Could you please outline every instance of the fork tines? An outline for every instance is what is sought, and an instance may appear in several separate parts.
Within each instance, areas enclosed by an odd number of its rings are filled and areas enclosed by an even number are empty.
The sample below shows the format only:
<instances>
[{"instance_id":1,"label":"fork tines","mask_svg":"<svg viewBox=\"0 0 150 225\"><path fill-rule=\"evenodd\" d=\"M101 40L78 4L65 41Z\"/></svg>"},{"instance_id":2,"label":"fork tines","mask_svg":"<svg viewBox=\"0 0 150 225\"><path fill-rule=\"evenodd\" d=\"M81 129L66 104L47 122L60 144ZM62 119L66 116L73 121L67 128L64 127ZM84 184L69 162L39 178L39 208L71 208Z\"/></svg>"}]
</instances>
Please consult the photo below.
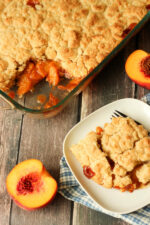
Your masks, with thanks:
<instances>
[{"instance_id":1,"label":"fork tines","mask_svg":"<svg viewBox=\"0 0 150 225\"><path fill-rule=\"evenodd\" d=\"M115 110L115 115L119 116L117 117L121 116L127 118L125 117L129 117L128 116L117 110Z\"/></svg>"},{"instance_id":2,"label":"fork tines","mask_svg":"<svg viewBox=\"0 0 150 225\"><path fill-rule=\"evenodd\" d=\"M116 109L112 116L113 117L126 117L124 118L128 117L128 116L117 110Z\"/></svg>"},{"instance_id":3,"label":"fork tines","mask_svg":"<svg viewBox=\"0 0 150 225\"><path fill-rule=\"evenodd\" d=\"M113 117L125 117L123 118L130 117L121 112L117 110L116 109L112 116ZM134 120L139 126L141 124L139 122ZM131 116L130 118L132 119Z\"/></svg>"}]
</instances>

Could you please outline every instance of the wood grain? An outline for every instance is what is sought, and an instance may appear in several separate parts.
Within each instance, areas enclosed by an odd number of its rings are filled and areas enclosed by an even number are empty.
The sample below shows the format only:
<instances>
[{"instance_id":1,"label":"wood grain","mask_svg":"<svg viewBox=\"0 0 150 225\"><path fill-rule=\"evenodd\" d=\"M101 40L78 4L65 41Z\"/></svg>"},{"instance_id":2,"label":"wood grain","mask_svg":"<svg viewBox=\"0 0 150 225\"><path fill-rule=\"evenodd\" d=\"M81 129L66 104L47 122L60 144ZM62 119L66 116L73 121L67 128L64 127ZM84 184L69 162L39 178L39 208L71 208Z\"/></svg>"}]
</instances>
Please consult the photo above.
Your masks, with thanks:
<instances>
[{"instance_id":1,"label":"wood grain","mask_svg":"<svg viewBox=\"0 0 150 225\"><path fill-rule=\"evenodd\" d=\"M7 193L5 183L6 177L9 172L16 164L18 153L18 147L20 139L21 126L22 120L22 115L18 112L11 110L7 110L9 111L0 111L0 225L7 225L9 224L10 214L11 204L11 200Z\"/></svg>"},{"instance_id":2,"label":"wood grain","mask_svg":"<svg viewBox=\"0 0 150 225\"><path fill-rule=\"evenodd\" d=\"M75 207L73 220L73 224L79 224L86 225L84 224L93 225L103 225L107 224L110 225L128 225L127 223L119 219L117 219L94 210L90 210L89 208L82 206L84 205L75 204Z\"/></svg>"},{"instance_id":3,"label":"wood grain","mask_svg":"<svg viewBox=\"0 0 150 225\"><path fill-rule=\"evenodd\" d=\"M59 172L59 162L62 155L62 146L63 140L66 134L77 121L78 115L78 101L79 97L73 99L71 103L64 109L62 113L53 118L49 119L41 120L37 120L24 116L22 128L22 133L20 146L19 157L19 162L30 158L36 158L42 161L45 166L50 173L58 180ZM59 195L57 195L53 202L46 207L37 211L30 212L24 211L18 207L14 204L12 205L11 220L11 225L20 225L21 221L21 225L32 224L40 225L54 224L69 225L71 216L71 201L68 201Z\"/></svg>"}]
</instances>

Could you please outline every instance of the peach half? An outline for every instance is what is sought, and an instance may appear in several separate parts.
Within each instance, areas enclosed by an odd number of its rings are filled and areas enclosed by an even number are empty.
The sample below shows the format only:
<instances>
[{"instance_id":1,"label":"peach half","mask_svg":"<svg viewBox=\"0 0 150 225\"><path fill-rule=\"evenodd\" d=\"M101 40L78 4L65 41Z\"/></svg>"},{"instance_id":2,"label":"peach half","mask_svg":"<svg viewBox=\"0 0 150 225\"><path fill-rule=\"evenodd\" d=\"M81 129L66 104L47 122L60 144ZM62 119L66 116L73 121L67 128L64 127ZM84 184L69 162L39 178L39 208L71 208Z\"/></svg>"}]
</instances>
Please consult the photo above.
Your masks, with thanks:
<instances>
[{"instance_id":1,"label":"peach half","mask_svg":"<svg viewBox=\"0 0 150 225\"><path fill-rule=\"evenodd\" d=\"M30 159L22 162L17 165L12 169L8 175L6 180L6 184L7 190L10 195L17 205L24 209L29 210L34 210L42 207L48 204L54 197L57 191L57 183L55 179L49 174L43 165L41 161L34 159Z\"/></svg>"},{"instance_id":2,"label":"peach half","mask_svg":"<svg viewBox=\"0 0 150 225\"><path fill-rule=\"evenodd\" d=\"M142 50L136 50L128 57L126 62L125 67L126 72L130 79L136 83L137 84L148 89L150 89L150 54Z\"/></svg>"}]
</instances>

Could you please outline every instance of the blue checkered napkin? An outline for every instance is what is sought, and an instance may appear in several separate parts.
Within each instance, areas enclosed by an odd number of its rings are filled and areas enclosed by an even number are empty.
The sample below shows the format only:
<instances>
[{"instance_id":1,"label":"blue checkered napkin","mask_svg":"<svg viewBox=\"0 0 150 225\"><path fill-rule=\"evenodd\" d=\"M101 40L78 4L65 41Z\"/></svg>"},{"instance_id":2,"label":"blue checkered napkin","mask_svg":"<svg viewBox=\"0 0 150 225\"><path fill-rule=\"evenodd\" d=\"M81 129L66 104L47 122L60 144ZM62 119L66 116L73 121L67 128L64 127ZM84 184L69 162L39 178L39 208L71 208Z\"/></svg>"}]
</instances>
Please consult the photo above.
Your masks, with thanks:
<instances>
[{"instance_id":1,"label":"blue checkered napkin","mask_svg":"<svg viewBox=\"0 0 150 225\"><path fill-rule=\"evenodd\" d=\"M136 225L150 225L150 205L147 206L135 212L128 214L123 215L119 215L114 213L110 213L107 211L103 209L86 194L81 187L71 172L66 162L64 157L62 157L60 163L60 172L59 187L58 192L63 196L68 199L73 201L84 205L92 209L108 214L117 218L120 218L131 224ZM149 93L142 99L140 100L142 100L150 105L150 93Z\"/></svg>"},{"instance_id":2,"label":"blue checkered napkin","mask_svg":"<svg viewBox=\"0 0 150 225\"><path fill-rule=\"evenodd\" d=\"M123 215L119 215L115 213L109 213L105 210L103 209L86 194L81 187L71 172L66 162L64 157L62 157L60 163L60 170L59 187L58 192L63 196L68 199L86 206L97 211L99 211L108 214L117 218L120 218L131 224L136 225L150 225L150 205L147 206L135 212L128 214Z\"/></svg>"}]
</instances>

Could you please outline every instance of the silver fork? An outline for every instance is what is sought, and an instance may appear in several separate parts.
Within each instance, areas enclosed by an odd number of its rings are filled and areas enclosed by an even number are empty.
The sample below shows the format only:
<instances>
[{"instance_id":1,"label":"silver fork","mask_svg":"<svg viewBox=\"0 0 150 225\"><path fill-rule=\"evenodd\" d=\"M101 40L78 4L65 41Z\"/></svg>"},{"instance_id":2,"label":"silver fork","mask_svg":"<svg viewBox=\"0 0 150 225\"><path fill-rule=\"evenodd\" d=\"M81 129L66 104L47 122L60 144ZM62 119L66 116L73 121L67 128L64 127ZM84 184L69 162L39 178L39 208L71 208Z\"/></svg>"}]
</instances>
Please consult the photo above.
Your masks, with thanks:
<instances>
[{"instance_id":1,"label":"silver fork","mask_svg":"<svg viewBox=\"0 0 150 225\"><path fill-rule=\"evenodd\" d=\"M129 117L129 116L128 116L125 114L117 110L116 109L112 115L112 117L125 117L123 118ZM140 125L142 124L132 118L131 117L129 118L133 119L138 125ZM150 136L150 132L148 132L149 137Z\"/></svg>"}]
</instances>

